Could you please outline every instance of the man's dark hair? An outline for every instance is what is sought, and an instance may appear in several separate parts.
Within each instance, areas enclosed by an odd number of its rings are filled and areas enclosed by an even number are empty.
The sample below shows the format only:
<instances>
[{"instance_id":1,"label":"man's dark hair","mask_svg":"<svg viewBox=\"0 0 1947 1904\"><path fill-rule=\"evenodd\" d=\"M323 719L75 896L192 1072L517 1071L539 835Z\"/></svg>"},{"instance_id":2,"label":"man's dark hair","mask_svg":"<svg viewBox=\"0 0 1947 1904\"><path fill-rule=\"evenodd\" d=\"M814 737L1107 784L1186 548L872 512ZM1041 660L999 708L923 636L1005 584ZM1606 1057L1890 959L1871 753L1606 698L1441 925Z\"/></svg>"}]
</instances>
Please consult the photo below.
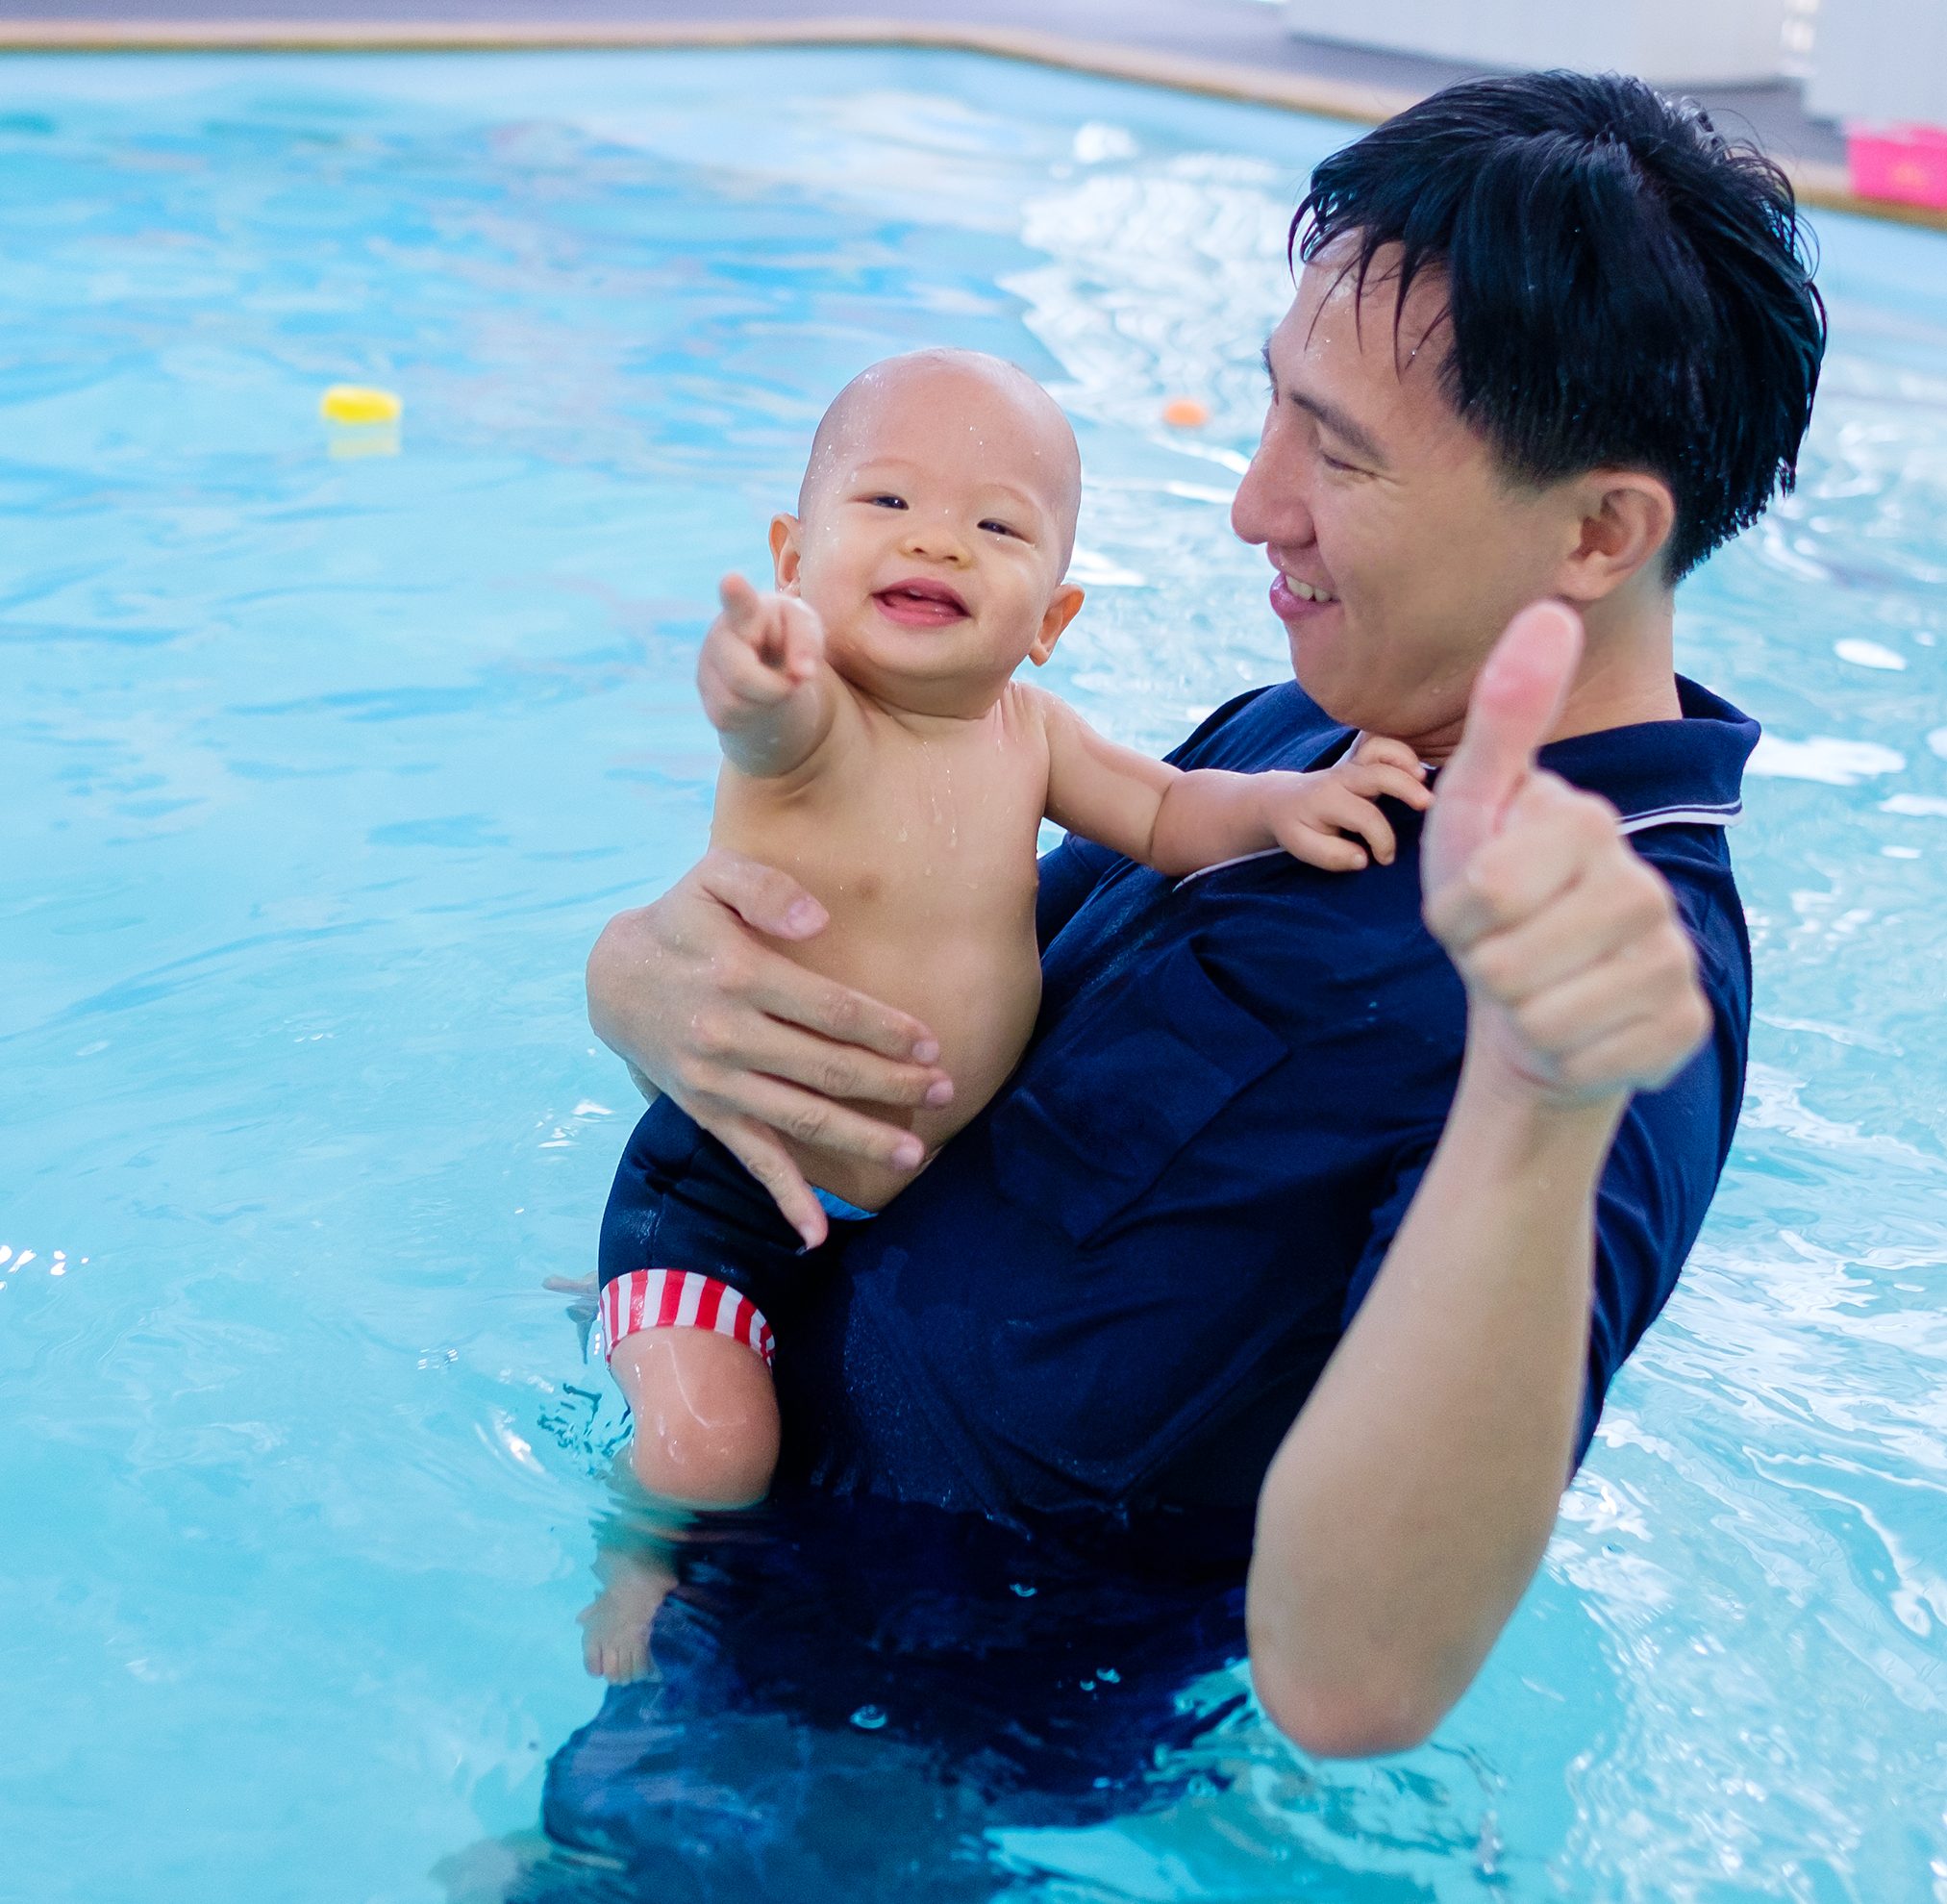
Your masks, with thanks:
<instances>
[{"instance_id":1,"label":"man's dark hair","mask_svg":"<svg viewBox=\"0 0 1947 1904\"><path fill-rule=\"evenodd\" d=\"M1361 288L1381 250L1396 246L1399 307L1422 271L1444 276L1450 341L1443 375L1450 401L1515 476L1541 484L1605 466L1643 468L1670 485L1677 508L1665 566L1673 582L1761 514L1775 488L1790 491L1825 350L1826 317L1789 181L1754 147L1725 139L1696 104L1668 99L1632 77L1549 72L1462 82L1420 102L1321 163L1290 230L1294 256L1308 263L1343 238Z\"/></svg>"}]
</instances>

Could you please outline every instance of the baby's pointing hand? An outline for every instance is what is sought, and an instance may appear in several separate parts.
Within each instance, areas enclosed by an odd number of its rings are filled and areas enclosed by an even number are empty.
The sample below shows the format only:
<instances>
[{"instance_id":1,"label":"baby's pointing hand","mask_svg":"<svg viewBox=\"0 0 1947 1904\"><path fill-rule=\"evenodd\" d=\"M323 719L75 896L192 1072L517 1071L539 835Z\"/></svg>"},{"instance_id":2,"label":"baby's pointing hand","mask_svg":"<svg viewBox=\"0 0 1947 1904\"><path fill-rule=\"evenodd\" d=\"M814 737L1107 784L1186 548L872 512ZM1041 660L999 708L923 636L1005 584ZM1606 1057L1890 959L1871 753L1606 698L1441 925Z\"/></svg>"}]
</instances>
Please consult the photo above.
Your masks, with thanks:
<instances>
[{"instance_id":1,"label":"baby's pointing hand","mask_svg":"<svg viewBox=\"0 0 1947 1904\"><path fill-rule=\"evenodd\" d=\"M698 683L707 714L718 729L732 728L783 702L813 677L824 654L823 627L815 612L798 598L776 593L761 594L739 575L729 575L720 584L722 611L707 634L699 659Z\"/></svg>"}]
</instances>

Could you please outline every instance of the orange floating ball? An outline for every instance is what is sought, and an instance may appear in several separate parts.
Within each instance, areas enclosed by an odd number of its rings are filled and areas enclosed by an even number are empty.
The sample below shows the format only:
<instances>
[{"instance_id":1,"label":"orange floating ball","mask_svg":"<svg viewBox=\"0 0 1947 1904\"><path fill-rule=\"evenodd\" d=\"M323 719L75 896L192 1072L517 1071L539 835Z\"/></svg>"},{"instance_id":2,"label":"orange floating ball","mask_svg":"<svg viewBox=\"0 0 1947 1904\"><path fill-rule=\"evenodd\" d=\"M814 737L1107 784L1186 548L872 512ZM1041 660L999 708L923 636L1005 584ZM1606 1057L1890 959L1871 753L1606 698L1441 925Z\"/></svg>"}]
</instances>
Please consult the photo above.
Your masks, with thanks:
<instances>
[{"instance_id":1,"label":"orange floating ball","mask_svg":"<svg viewBox=\"0 0 1947 1904\"><path fill-rule=\"evenodd\" d=\"M1173 427L1186 429L1202 427L1211 421L1211 412L1204 403L1190 397L1178 397L1170 400L1163 407L1161 413L1163 421Z\"/></svg>"}]
</instances>

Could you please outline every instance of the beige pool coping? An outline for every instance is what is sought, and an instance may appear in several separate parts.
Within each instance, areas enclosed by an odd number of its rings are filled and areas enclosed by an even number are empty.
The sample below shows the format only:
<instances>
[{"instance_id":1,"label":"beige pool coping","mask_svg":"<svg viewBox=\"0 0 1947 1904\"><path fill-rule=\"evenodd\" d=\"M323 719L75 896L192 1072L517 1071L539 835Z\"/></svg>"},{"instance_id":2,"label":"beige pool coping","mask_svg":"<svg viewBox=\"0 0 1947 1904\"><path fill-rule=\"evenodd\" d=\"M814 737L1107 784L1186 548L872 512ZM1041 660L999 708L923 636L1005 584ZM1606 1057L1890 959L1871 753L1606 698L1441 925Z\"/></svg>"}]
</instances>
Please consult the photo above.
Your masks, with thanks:
<instances>
[{"instance_id":1,"label":"beige pool coping","mask_svg":"<svg viewBox=\"0 0 1947 1904\"><path fill-rule=\"evenodd\" d=\"M836 15L783 20L615 22L530 20L178 19L0 17L0 52L238 51L280 52L575 50L845 45L882 45L968 51L1365 124L1379 123L1422 96L1412 90L1253 67L1058 33L972 22L922 22L886 17ZM1803 160L1785 166L1802 203L1947 232L1947 211L1862 198L1853 191L1843 166Z\"/></svg>"}]
</instances>

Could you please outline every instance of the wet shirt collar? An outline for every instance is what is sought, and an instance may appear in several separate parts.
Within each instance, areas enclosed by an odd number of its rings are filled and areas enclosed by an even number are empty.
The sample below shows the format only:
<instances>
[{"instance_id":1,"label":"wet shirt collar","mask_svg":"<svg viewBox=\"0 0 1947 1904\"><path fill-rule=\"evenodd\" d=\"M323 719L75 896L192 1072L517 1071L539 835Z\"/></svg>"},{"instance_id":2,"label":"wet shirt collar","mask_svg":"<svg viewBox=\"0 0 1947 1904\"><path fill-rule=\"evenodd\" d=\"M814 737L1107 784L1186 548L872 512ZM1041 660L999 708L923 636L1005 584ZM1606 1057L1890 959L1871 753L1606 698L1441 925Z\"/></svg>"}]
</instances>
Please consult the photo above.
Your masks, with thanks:
<instances>
[{"instance_id":1,"label":"wet shirt collar","mask_svg":"<svg viewBox=\"0 0 1947 1904\"><path fill-rule=\"evenodd\" d=\"M1742 816L1741 777L1761 732L1759 723L1707 688L1677 675L1682 718L1627 725L1579 736L1542 747L1537 764L1583 790L1600 795L1616 808L1625 835L1668 825L1730 826ZM1228 750L1258 732L1256 721L1225 719L1251 705L1288 720L1295 746L1288 764L1306 770L1319 769L1341 758L1359 738L1355 731L1332 723L1295 683L1285 683L1231 704L1170 759L1180 765L1262 767L1270 762L1231 758ZM1177 883L1186 889L1234 865L1283 855L1275 847L1192 871ZM1211 745L1197 746L1208 734Z\"/></svg>"},{"instance_id":2,"label":"wet shirt collar","mask_svg":"<svg viewBox=\"0 0 1947 1904\"><path fill-rule=\"evenodd\" d=\"M1760 735L1759 724L1724 699L1684 677L1676 677L1683 719L1635 724L1576 737L1543 747L1538 764L1583 789L1602 795L1618 810L1625 832L1634 833L1660 825L1730 825L1742 815L1741 779Z\"/></svg>"}]
</instances>

